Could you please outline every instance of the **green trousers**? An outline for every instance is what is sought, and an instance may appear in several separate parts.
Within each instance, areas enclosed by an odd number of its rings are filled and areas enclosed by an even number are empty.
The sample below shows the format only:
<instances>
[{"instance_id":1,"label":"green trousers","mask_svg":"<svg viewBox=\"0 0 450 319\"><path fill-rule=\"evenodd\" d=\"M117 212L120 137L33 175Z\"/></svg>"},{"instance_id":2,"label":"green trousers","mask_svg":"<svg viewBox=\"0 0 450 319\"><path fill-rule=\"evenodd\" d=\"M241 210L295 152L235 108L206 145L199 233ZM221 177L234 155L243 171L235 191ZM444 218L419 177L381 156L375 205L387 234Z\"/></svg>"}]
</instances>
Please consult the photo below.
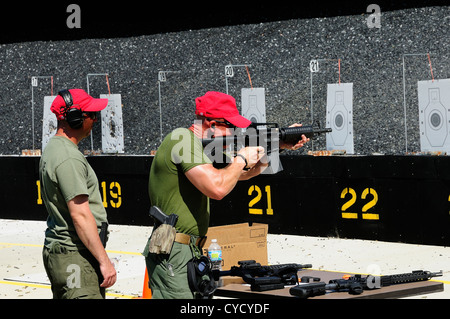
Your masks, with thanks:
<instances>
[{"instance_id":1,"label":"green trousers","mask_svg":"<svg viewBox=\"0 0 450 319\"><path fill-rule=\"evenodd\" d=\"M98 262L87 249L81 250L69 250L55 242L50 249L44 247L43 254L44 267L51 284L52 291L54 299L105 299L105 289L100 287L103 277L100 271Z\"/></svg>"},{"instance_id":2,"label":"green trousers","mask_svg":"<svg viewBox=\"0 0 450 319\"><path fill-rule=\"evenodd\" d=\"M187 262L193 258L193 254L189 245L182 244L175 242L174 243L170 254L156 254L148 253L148 249L145 249L143 254L145 258L149 279L149 286L152 292L152 299L193 299L194 295L189 286L187 272Z\"/></svg>"},{"instance_id":3,"label":"green trousers","mask_svg":"<svg viewBox=\"0 0 450 319\"><path fill-rule=\"evenodd\" d=\"M198 257L202 255L201 249L196 245L197 237L191 235L190 244L182 244L174 241L170 254L157 254L149 252L149 244L152 237L150 236L142 254L145 258L149 281L149 286L152 292L152 299L192 299L202 297L198 293L191 291L188 280L188 263L194 256ZM208 280L211 278L203 276L200 281Z\"/></svg>"}]
</instances>

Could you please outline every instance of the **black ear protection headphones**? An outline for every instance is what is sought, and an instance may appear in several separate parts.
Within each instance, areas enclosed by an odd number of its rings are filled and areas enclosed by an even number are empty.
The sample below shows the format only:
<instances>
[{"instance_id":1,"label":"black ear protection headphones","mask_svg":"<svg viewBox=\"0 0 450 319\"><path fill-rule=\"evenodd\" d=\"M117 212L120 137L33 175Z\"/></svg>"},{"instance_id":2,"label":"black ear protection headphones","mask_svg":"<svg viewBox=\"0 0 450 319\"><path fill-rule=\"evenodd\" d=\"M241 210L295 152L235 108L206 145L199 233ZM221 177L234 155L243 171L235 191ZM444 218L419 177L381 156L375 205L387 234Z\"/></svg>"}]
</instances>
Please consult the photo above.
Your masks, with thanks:
<instances>
[{"instance_id":1,"label":"black ear protection headphones","mask_svg":"<svg viewBox=\"0 0 450 319\"><path fill-rule=\"evenodd\" d=\"M78 129L82 127L84 119L83 116L83 112L79 109L72 107L73 105L73 99L71 93L66 89L65 89L58 92L58 96L59 94L63 99L66 105L61 107L61 113L64 117L65 119L68 123L70 127L74 129Z\"/></svg>"},{"instance_id":2,"label":"black ear protection headphones","mask_svg":"<svg viewBox=\"0 0 450 319\"><path fill-rule=\"evenodd\" d=\"M188 282L190 287L192 291L199 293L203 298L208 299L214 292L217 288L213 277L211 271L212 266L209 258L203 255L193 258L187 263L188 273Z\"/></svg>"}]
</instances>

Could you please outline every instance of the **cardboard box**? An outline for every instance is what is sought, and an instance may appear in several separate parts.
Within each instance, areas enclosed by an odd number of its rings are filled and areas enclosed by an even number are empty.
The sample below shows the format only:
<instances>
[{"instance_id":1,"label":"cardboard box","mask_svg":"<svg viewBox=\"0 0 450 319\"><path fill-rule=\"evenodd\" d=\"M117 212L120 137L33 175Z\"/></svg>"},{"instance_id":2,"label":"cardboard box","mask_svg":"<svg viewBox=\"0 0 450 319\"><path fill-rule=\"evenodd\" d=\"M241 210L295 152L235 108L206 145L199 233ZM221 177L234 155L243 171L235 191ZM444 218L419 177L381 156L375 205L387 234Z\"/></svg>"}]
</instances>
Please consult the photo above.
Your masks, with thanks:
<instances>
[{"instance_id":1,"label":"cardboard box","mask_svg":"<svg viewBox=\"0 0 450 319\"><path fill-rule=\"evenodd\" d=\"M268 225L266 224L253 223L251 227L248 223L237 224L212 227L208 228L207 239L203 247L203 254L207 256L207 251L212 239L216 239L222 250L222 256L223 260L222 265L222 270L229 270L233 266L238 266L238 261L245 260L254 260L262 265L268 265L268 260L267 241Z\"/></svg>"},{"instance_id":2,"label":"cardboard box","mask_svg":"<svg viewBox=\"0 0 450 319\"><path fill-rule=\"evenodd\" d=\"M253 223L251 227L247 222L241 224L237 224L213 227L209 227L207 235L207 239L203 247L203 254L207 255L209 246L212 239L216 239L222 250L222 270L229 270L233 266L238 266L238 261L245 260L254 260L262 265L268 265L268 259L267 242L268 224ZM233 284L240 284L244 283L241 277L225 276L222 279L224 285Z\"/></svg>"}]
</instances>

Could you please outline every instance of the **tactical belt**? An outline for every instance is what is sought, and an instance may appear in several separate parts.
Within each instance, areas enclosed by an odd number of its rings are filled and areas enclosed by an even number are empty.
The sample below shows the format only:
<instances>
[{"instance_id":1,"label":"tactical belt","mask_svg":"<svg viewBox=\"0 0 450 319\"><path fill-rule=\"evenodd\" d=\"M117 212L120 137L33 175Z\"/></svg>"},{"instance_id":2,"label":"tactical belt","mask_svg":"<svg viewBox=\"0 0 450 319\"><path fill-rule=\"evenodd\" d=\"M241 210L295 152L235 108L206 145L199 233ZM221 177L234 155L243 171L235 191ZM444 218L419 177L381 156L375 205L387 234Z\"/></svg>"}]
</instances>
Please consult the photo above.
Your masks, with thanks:
<instances>
[{"instance_id":1,"label":"tactical belt","mask_svg":"<svg viewBox=\"0 0 450 319\"><path fill-rule=\"evenodd\" d=\"M183 233L176 233L175 238L175 242L188 245L190 244L191 236ZM196 247L197 245L201 250L206 240L206 236L202 236L197 238L195 243Z\"/></svg>"}]
</instances>

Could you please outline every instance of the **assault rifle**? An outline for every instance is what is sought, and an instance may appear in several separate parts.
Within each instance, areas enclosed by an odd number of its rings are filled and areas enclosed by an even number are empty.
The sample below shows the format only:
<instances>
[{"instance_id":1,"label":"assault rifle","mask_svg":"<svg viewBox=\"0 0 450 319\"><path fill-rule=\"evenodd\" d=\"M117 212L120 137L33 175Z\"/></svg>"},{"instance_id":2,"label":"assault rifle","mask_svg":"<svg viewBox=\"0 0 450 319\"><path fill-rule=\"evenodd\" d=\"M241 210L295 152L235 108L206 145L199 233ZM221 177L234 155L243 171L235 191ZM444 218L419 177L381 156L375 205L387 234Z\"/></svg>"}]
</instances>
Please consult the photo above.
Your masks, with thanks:
<instances>
[{"instance_id":1,"label":"assault rifle","mask_svg":"<svg viewBox=\"0 0 450 319\"><path fill-rule=\"evenodd\" d=\"M239 261L237 266L232 266L230 270L226 271L213 270L212 272L213 276L216 281L222 276L236 276L241 277L247 283L251 285L251 291L263 291L275 289L282 289L286 285L294 285L298 283L298 277L297 272L302 269L307 268L311 268L312 264L283 264L268 266L262 266L254 260L246 260L244 261Z\"/></svg>"},{"instance_id":2,"label":"assault rifle","mask_svg":"<svg viewBox=\"0 0 450 319\"><path fill-rule=\"evenodd\" d=\"M300 140L303 135L311 139L320 134L331 132L332 128L320 128L319 124L316 126L310 125L306 125L299 127L292 127L280 128L277 123L252 123L248 128L235 130L232 135L209 138L202 139L205 154L213 158L216 163L223 163L222 153L225 148L229 152L235 152L244 147L251 146L263 146L267 155L266 163L270 163L270 169L266 169L263 173L276 173L283 170L278 156L280 151L279 145L280 141L287 143L294 144Z\"/></svg>"},{"instance_id":3,"label":"assault rifle","mask_svg":"<svg viewBox=\"0 0 450 319\"><path fill-rule=\"evenodd\" d=\"M271 154L272 152L279 151L279 141L294 144L300 140L303 135L311 139L323 133L327 133L333 130L330 128L320 128L319 123L317 126L307 125L299 127L292 127L280 128L277 123L252 123L248 128L235 130L233 135L202 139L202 143L204 147L213 142L216 147L233 146L237 150L243 147L250 146L264 146L266 154Z\"/></svg>"},{"instance_id":4,"label":"assault rifle","mask_svg":"<svg viewBox=\"0 0 450 319\"><path fill-rule=\"evenodd\" d=\"M369 275L365 277L361 275L357 275L350 277L347 279L338 279L330 280L328 284L324 282L301 284L291 288L290 290L290 294L304 299L310 297L324 295L328 291L334 292L341 291L348 291L349 294L359 295L365 290L369 290L394 285L414 282L425 281L435 277L444 275L442 271L433 273L434 272L418 270L410 273L380 276Z\"/></svg>"}]
</instances>

